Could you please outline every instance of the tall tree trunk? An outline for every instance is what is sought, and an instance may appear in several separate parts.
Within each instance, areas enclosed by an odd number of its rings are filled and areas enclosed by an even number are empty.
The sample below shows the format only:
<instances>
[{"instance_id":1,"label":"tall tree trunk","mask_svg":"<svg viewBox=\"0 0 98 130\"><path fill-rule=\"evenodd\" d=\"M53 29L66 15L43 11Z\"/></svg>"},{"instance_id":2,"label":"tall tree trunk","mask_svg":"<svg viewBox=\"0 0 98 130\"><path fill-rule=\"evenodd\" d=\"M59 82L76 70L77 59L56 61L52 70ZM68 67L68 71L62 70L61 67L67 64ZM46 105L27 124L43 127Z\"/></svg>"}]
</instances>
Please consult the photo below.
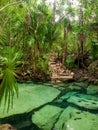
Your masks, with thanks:
<instances>
[{"instance_id":1,"label":"tall tree trunk","mask_svg":"<svg viewBox=\"0 0 98 130\"><path fill-rule=\"evenodd\" d=\"M81 5L80 9L79 18L79 25L81 30L79 34L78 35L78 66L80 63L80 57L82 61L82 65L83 65L83 61L84 49L84 42L85 38L83 28L84 23L83 22L83 8Z\"/></svg>"},{"instance_id":2,"label":"tall tree trunk","mask_svg":"<svg viewBox=\"0 0 98 130\"><path fill-rule=\"evenodd\" d=\"M84 40L83 27L83 11L81 6L80 13L80 20L81 32L81 38L80 42L81 48L82 59L82 63L83 63L83 59L84 51Z\"/></svg>"},{"instance_id":3,"label":"tall tree trunk","mask_svg":"<svg viewBox=\"0 0 98 130\"><path fill-rule=\"evenodd\" d=\"M67 44L66 39L67 31L67 27L64 27L64 42L62 48L62 63L63 65L66 59L67 53Z\"/></svg>"}]
</instances>

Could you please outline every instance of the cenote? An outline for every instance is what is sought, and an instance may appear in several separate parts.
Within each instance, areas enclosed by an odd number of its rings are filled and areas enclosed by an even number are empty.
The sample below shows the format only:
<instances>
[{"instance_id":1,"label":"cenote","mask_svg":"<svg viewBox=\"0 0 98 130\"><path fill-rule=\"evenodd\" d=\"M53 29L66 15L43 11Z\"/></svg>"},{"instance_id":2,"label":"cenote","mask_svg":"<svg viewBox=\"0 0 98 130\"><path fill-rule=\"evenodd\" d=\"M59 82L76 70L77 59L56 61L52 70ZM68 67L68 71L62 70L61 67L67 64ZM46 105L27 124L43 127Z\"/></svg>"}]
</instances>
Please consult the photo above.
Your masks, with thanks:
<instances>
[{"instance_id":1,"label":"cenote","mask_svg":"<svg viewBox=\"0 0 98 130\"><path fill-rule=\"evenodd\" d=\"M2 102L0 108L0 123L4 124L7 123L11 124L13 126L19 130L98 130L98 86L96 85L90 84L86 82L64 82L56 84L46 83L35 83L29 82L27 83L20 83L18 84L19 88L19 95L18 99L15 94L14 96L13 103L13 108L10 108L8 112L6 110L6 105L5 107L2 100Z\"/></svg>"},{"instance_id":2,"label":"cenote","mask_svg":"<svg viewBox=\"0 0 98 130\"><path fill-rule=\"evenodd\" d=\"M0 130L98 130L98 0L0 0Z\"/></svg>"}]
</instances>

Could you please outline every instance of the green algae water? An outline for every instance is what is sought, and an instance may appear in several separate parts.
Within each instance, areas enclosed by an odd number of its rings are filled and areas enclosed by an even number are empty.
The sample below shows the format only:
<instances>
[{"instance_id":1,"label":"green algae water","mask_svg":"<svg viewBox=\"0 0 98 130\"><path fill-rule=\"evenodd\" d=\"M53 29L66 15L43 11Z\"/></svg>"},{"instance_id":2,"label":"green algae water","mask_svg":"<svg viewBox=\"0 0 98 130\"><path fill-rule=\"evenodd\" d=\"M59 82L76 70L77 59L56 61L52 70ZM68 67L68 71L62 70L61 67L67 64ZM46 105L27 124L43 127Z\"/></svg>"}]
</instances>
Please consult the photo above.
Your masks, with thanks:
<instances>
[{"instance_id":1,"label":"green algae water","mask_svg":"<svg viewBox=\"0 0 98 130\"><path fill-rule=\"evenodd\" d=\"M9 123L15 127L19 130L98 130L98 86L86 83L81 82L79 83L73 82L75 83L62 83L58 84L40 83L25 83L19 84L19 96L18 100L16 96L14 96L14 99L13 108L10 108L9 112L4 111L4 109L3 100L0 109L0 123Z\"/></svg>"}]
</instances>

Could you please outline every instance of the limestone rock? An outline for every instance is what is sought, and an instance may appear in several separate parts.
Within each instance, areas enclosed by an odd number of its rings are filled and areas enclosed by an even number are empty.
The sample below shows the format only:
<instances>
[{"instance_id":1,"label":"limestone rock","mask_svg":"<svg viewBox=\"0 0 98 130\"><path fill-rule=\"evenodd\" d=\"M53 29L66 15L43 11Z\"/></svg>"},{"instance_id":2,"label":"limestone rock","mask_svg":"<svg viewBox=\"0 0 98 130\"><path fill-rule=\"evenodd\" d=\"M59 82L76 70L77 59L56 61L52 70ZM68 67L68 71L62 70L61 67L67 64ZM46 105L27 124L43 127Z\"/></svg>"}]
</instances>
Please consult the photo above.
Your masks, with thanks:
<instances>
[{"instance_id":1,"label":"limestone rock","mask_svg":"<svg viewBox=\"0 0 98 130\"><path fill-rule=\"evenodd\" d=\"M89 95L81 94L78 94L74 95L67 99L67 102L71 103L83 108L94 110L98 110L98 97L93 96Z\"/></svg>"},{"instance_id":2,"label":"limestone rock","mask_svg":"<svg viewBox=\"0 0 98 130\"><path fill-rule=\"evenodd\" d=\"M55 125L55 129L58 130L66 130L66 126L63 125L67 122L65 121L67 121L77 113L80 113L81 111L73 107L69 106L62 112L62 115L61 113L60 117L56 123Z\"/></svg>"},{"instance_id":3,"label":"limestone rock","mask_svg":"<svg viewBox=\"0 0 98 130\"><path fill-rule=\"evenodd\" d=\"M9 124L0 124L0 130L16 130L16 128L15 128Z\"/></svg>"},{"instance_id":4,"label":"limestone rock","mask_svg":"<svg viewBox=\"0 0 98 130\"><path fill-rule=\"evenodd\" d=\"M61 95L60 99L65 100L78 93L74 91L70 92L68 92L62 96Z\"/></svg>"},{"instance_id":5,"label":"limestone rock","mask_svg":"<svg viewBox=\"0 0 98 130\"><path fill-rule=\"evenodd\" d=\"M87 89L87 94L93 94L91 95L95 94L98 94L98 86L96 85L89 85Z\"/></svg>"},{"instance_id":6,"label":"limestone rock","mask_svg":"<svg viewBox=\"0 0 98 130\"><path fill-rule=\"evenodd\" d=\"M80 112L82 113L78 113L71 117L64 125L64 128L66 128L62 130L98 130L98 116L97 116L94 114L92 114L88 112Z\"/></svg>"},{"instance_id":7,"label":"limestone rock","mask_svg":"<svg viewBox=\"0 0 98 130\"><path fill-rule=\"evenodd\" d=\"M74 85L76 85L80 87L87 88L88 84L88 82L75 82Z\"/></svg>"},{"instance_id":8,"label":"limestone rock","mask_svg":"<svg viewBox=\"0 0 98 130\"><path fill-rule=\"evenodd\" d=\"M70 91L74 90L77 91L81 91L85 92L88 86L88 83L86 82L75 82L71 84L68 84L70 85L66 88L69 89Z\"/></svg>"},{"instance_id":9,"label":"limestone rock","mask_svg":"<svg viewBox=\"0 0 98 130\"><path fill-rule=\"evenodd\" d=\"M60 117L56 123L55 125L55 129L58 130L98 130L98 116L94 114L88 112L82 111L73 107L70 106L66 108L62 113Z\"/></svg>"},{"instance_id":10,"label":"limestone rock","mask_svg":"<svg viewBox=\"0 0 98 130\"><path fill-rule=\"evenodd\" d=\"M75 85L69 85L67 88L67 89L72 90L80 90L83 89L79 86Z\"/></svg>"},{"instance_id":11,"label":"limestone rock","mask_svg":"<svg viewBox=\"0 0 98 130\"><path fill-rule=\"evenodd\" d=\"M55 88L47 86L48 85L45 85L41 84L43 85L37 84L38 85L34 84L19 84L19 96L18 100L16 96L14 96L13 104L13 108L10 108L9 112L5 112L7 111L4 112L4 106L5 108L4 103L4 101L2 101L2 104L0 106L0 119L6 117L13 116L17 114L20 114L27 113L45 104L50 102L57 97L60 93L60 91Z\"/></svg>"},{"instance_id":12,"label":"limestone rock","mask_svg":"<svg viewBox=\"0 0 98 130\"><path fill-rule=\"evenodd\" d=\"M54 124L58 118L60 114L62 111L62 109L58 107L49 105L48 105L44 107L43 108L36 112L34 113L36 114L32 115L32 122L37 125L40 129L47 130L51 130L52 129Z\"/></svg>"}]
</instances>

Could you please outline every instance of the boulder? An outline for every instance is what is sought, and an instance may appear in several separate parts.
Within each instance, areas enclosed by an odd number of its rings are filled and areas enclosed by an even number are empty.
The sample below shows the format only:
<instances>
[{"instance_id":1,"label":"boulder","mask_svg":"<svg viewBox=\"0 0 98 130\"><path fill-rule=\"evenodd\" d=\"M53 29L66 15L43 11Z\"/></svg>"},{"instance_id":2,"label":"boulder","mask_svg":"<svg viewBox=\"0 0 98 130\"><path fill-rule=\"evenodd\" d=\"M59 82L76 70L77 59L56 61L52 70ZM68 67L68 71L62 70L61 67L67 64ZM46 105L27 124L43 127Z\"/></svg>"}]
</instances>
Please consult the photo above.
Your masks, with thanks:
<instances>
[{"instance_id":1,"label":"boulder","mask_svg":"<svg viewBox=\"0 0 98 130\"><path fill-rule=\"evenodd\" d=\"M15 130L17 129L12 126L13 125L8 124L0 124L0 130Z\"/></svg>"},{"instance_id":2,"label":"boulder","mask_svg":"<svg viewBox=\"0 0 98 130\"><path fill-rule=\"evenodd\" d=\"M98 97L93 96L89 95L81 94L77 94L75 95L74 95L67 99L67 102L70 103L74 104L80 107L92 110L98 110Z\"/></svg>"},{"instance_id":3,"label":"boulder","mask_svg":"<svg viewBox=\"0 0 98 130\"><path fill-rule=\"evenodd\" d=\"M49 105L46 105L46 106L40 109L39 111L35 112L34 116L33 114L32 117L32 122L37 125L40 129L45 130L51 130L54 126L54 124L57 120L62 111L62 109L58 107Z\"/></svg>"},{"instance_id":4,"label":"boulder","mask_svg":"<svg viewBox=\"0 0 98 130\"><path fill-rule=\"evenodd\" d=\"M4 100L2 100L2 102L0 106L0 121L3 118L11 116L18 115L25 113L27 113L41 106L50 102L56 98L60 93L60 91L55 88L47 86L48 85L32 84L19 84L19 95L18 99L16 95L15 94L13 101L13 108L9 108L11 109L7 112L6 110L6 106L4 104ZM5 107L5 112L4 110Z\"/></svg>"}]
</instances>

